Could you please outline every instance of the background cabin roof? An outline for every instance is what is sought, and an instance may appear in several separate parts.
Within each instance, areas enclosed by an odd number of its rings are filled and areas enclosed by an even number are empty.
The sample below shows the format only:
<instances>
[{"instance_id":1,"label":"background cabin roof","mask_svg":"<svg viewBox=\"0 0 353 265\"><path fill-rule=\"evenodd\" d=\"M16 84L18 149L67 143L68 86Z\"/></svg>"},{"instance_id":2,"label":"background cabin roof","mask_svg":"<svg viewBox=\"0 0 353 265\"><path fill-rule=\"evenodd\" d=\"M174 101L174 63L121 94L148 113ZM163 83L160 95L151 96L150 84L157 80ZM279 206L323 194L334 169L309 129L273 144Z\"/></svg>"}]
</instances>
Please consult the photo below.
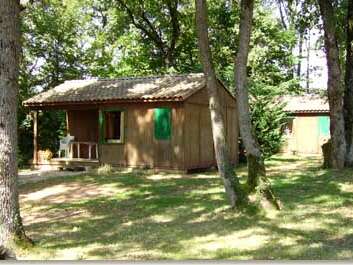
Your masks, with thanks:
<instances>
[{"instance_id":1,"label":"background cabin roof","mask_svg":"<svg viewBox=\"0 0 353 265\"><path fill-rule=\"evenodd\" d=\"M135 77L111 79L98 79L65 81L64 83L49 90L41 93L23 102L25 106L32 107L49 105L100 102L123 101L183 101L207 85L203 74L199 73L197 74L171 75L147 77Z\"/></svg>"},{"instance_id":2,"label":"background cabin roof","mask_svg":"<svg viewBox=\"0 0 353 265\"><path fill-rule=\"evenodd\" d=\"M328 113L329 111L329 105L326 97L315 94L303 94L305 95L287 96L283 97L283 101L287 103L287 104L284 109L286 111L292 113Z\"/></svg>"}]
</instances>

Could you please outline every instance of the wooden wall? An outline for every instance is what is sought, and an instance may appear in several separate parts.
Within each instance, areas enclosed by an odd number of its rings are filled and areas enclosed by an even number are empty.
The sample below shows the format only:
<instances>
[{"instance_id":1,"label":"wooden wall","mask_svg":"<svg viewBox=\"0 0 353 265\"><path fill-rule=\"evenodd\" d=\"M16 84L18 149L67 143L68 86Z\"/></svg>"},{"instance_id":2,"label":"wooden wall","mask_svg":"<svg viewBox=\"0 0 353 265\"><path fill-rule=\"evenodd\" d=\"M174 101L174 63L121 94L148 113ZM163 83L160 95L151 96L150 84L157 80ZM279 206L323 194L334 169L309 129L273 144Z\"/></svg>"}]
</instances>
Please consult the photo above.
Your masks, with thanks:
<instances>
[{"instance_id":1,"label":"wooden wall","mask_svg":"<svg viewBox=\"0 0 353 265\"><path fill-rule=\"evenodd\" d=\"M118 143L100 144L99 153L101 163L108 163L114 165L139 167L160 168L176 169L183 170L197 168L203 168L216 165L215 161L210 116L208 106L208 97L206 89L202 89L184 102L146 103L128 103L116 105L106 105L98 106L99 109L110 108L116 108L124 110L124 143ZM92 110L77 109L68 111L68 131L80 141L98 141L99 137L98 124L98 109ZM224 89L220 89L220 93L223 109L223 114L226 124L227 143L228 141L233 164L237 163L238 155L238 125L236 117L236 105L235 101ZM154 124L153 115L155 107L170 107L172 110L172 129L171 140L156 140L154 136Z\"/></svg>"},{"instance_id":2,"label":"wooden wall","mask_svg":"<svg viewBox=\"0 0 353 265\"><path fill-rule=\"evenodd\" d=\"M185 121L184 128L185 132L184 136L185 146L185 156L186 166L188 169L197 168L203 168L217 165L216 164L213 143L210 115L208 105L208 97L207 90L203 89L188 99L185 103ZM226 129L226 138L229 150L233 165L238 162L238 131L239 131L236 113L236 101L228 92L220 88L219 93L223 110L223 117L225 121Z\"/></svg>"},{"instance_id":3,"label":"wooden wall","mask_svg":"<svg viewBox=\"0 0 353 265\"><path fill-rule=\"evenodd\" d=\"M71 135L75 136L75 140L80 141L89 141L98 142L98 110L68 110L67 113L67 130Z\"/></svg>"},{"instance_id":4,"label":"wooden wall","mask_svg":"<svg viewBox=\"0 0 353 265\"><path fill-rule=\"evenodd\" d=\"M319 130L319 116L328 116L326 115L312 113L314 114L305 114L301 115L297 114L293 120L292 130L292 134L286 139L286 143L283 148L283 152L292 153L294 152L298 154L321 154L322 152L321 146L324 142L328 140L329 136L324 136L320 135Z\"/></svg>"},{"instance_id":5,"label":"wooden wall","mask_svg":"<svg viewBox=\"0 0 353 265\"><path fill-rule=\"evenodd\" d=\"M102 163L108 163L116 165L139 167L157 168L184 169L184 165L183 132L182 128L183 118L183 111L182 104L171 104L167 103L163 104L139 104L135 103L122 106L125 111L124 123L125 129L124 137L124 142L120 144L102 144L100 147L100 159ZM153 115L155 107L168 107L172 108L172 133L171 140L156 140L154 136L154 124Z\"/></svg>"}]
</instances>

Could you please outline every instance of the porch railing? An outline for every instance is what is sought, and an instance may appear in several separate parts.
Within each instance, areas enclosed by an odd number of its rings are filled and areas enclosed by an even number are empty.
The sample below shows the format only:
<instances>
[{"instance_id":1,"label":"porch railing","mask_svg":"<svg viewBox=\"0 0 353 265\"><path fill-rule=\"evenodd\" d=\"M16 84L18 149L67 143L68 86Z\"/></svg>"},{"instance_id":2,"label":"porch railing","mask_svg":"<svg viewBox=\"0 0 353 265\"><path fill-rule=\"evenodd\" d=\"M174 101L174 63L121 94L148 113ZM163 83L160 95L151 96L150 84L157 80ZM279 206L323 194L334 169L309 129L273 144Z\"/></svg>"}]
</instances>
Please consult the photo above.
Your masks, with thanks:
<instances>
[{"instance_id":1,"label":"porch railing","mask_svg":"<svg viewBox=\"0 0 353 265\"><path fill-rule=\"evenodd\" d=\"M75 157L76 158L84 158L82 157L81 156L81 146L85 146L84 145L88 146L88 159L92 159L92 151L96 152L95 153L95 158L98 159L98 143L96 142L77 141L72 141L69 145L70 145L69 150L69 158L74 158L74 147L75 148L76 146L76 151L77 157ZM94 151L93 149L94 147Z\"/></svg>"}]
</instances>

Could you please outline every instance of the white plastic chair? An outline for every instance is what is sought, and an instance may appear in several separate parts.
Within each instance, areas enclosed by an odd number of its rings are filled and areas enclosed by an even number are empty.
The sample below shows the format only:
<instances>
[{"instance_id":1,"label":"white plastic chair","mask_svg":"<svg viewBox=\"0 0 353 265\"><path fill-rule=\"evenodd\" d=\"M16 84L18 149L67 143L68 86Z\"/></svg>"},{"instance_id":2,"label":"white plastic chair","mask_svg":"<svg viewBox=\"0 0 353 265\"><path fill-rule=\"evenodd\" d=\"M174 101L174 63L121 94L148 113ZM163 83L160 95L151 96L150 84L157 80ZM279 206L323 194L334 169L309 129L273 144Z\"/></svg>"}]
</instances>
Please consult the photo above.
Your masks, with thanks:
<instances>
[{"instance_id":1,"label":"white plastic chair","mask_svg":"<svg viewBox=\"0 0 353 265\"><path fill-rule=\"evenodd\" d=\"M65 137L60 139L60 142L58 154L58 155L60 159L62 151L64 151L64 157L66 158L68 154L70 151L70 143L74 140L74 136L68 135Z\"/></svg>"}]
</instances>

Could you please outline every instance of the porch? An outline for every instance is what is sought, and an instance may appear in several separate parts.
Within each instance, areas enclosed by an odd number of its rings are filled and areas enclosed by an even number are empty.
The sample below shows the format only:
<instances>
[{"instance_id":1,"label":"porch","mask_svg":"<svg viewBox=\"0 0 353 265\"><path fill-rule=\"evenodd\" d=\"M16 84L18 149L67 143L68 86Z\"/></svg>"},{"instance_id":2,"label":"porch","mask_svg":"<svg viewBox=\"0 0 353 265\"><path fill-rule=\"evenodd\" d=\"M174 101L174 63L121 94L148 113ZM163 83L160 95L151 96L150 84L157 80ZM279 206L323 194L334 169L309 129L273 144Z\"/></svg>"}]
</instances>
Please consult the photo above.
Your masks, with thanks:
<instances>
[{"instance_id":1,"label":"porch","mask_svg":"<svg viewBox=\"0 0 353 265\"><path fill-rule=\"evenodd\" d=\"M67 169L74 170L72 171L82 168L86 169L94 168L99 166L99 160L97 159L75 158L60 158L56 157L49 160L42 161L35 163L37 164L32 163L34 168L38 168L44 170L50 170Z\"/></svg>"},{"instance_id":2,"label":"porch","mask_svg":"<svg viewBox=\"0 0 353 265\"><path fill-rule=\"evenodd\" d=\"M73 134L72 140L68 142L63 148L61 143L58 151L52 150L49 152L45 150L39 150L41 149L38 142L39 133L38 132L38 110L32 111L33 129L33 155L32 166L39 169L46 170L68 169L75 170L84 168L86 169L94 167L98 167L100 163L99 158L99 146L96 134L92 135L92 131L96 132L97 125L93 121L87 122L79 122L78 119L72 120L67 116L71 116L70 111L66 111L66 128L68 135ZM89 117L92 111L87 111Z\"/></svg>"}]
</instances>

